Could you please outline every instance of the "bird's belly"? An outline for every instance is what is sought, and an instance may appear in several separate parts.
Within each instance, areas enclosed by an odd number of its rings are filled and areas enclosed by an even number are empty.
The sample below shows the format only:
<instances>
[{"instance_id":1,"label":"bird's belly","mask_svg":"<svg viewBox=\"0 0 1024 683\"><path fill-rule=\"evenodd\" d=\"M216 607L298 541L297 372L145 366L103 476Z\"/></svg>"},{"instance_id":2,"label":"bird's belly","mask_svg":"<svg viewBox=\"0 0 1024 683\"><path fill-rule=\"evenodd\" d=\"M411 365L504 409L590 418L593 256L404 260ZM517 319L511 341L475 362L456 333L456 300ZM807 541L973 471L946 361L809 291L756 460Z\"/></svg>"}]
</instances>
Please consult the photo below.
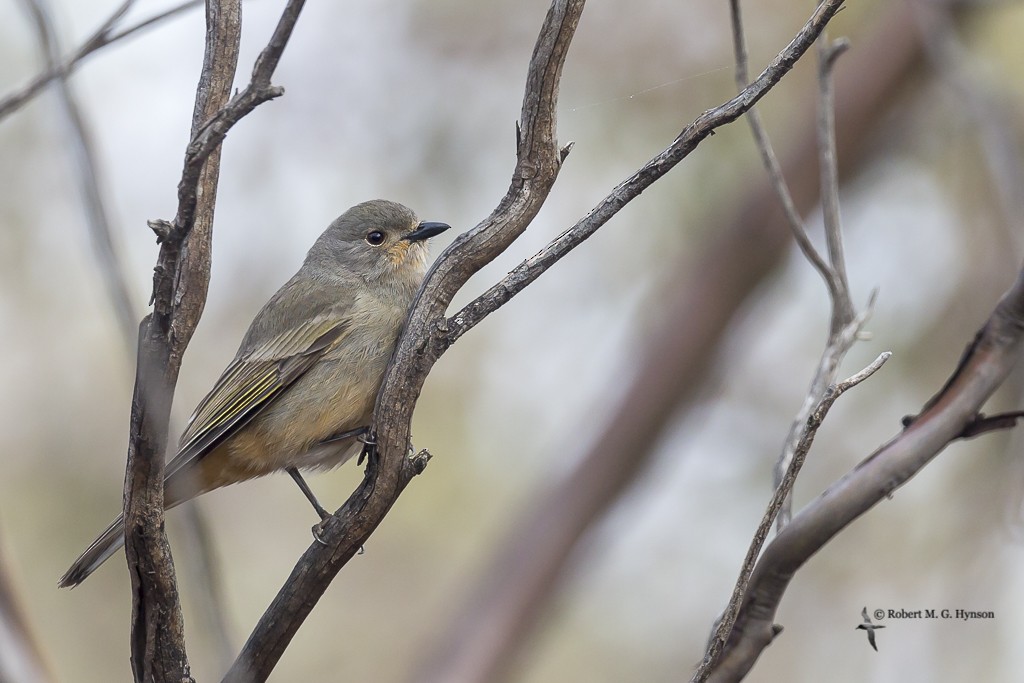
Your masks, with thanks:
<instances>
[{"instance_id":1,"label":"bird's belly","mask_svg":"<svg viewBox=\"0 0 1024 683\"><path fill-rule=\"evenodd\" d=\"M340 362L325 360L319 363L235 435L229 447L229 457L234 468L247 469L257 476L288 467L325 469L339 465L358 451L361 444L353 438L335 442L323 443L338 434L369 426L376 396L388 360L363 359L356 367L342 367Z\"/></svg>"}]
</instances>

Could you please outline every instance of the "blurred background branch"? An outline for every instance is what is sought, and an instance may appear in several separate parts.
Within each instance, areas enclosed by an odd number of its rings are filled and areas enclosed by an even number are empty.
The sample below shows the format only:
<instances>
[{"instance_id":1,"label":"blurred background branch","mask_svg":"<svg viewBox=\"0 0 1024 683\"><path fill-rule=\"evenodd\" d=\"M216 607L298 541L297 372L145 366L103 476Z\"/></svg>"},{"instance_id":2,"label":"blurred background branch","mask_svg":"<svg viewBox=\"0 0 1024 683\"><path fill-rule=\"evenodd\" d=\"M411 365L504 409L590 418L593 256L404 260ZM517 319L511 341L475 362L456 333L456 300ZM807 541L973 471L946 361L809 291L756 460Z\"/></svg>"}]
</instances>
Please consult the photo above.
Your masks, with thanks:
<instances>
[{"instance_id":1,"label":"blurred background branch","mask_svg":"<svg viewBox=\"0 0 1024 683\"><path fill-rule=\"evenodd\" d=\"M107 293L116 317L126 352L126 357L131 357L136 344L137 326L139 319L114 242L91 133L67 79L70 69L59 64L61 51L47 0L22 0L35 25L48 73L53 73L61 106L70 133L72 149L90 236L99 271L105 280ZM122 5L105 25L107 31L130 8L131 0ZM102 29L100 35L105 35L106 31Z\"/></svg>"},{"instance_id":2,"label":"blurred background branch","mask_svg":"<svg viewBox=\"0 0 1024 683\"><path fill-rule=\"evenodd\" d=\"M48 683L56 681L39 640L33 632L25 612L20 593L8 566L10 551L0 536L0 683Z\"/></svg>"},{"instance_id":3,"label":"blurred background branch","mask_svg":"<svg viewBox=\"0 0 1024 683\"><path fill-rule=\"evenodd\" d=\"M200 6L204 0L189 0L116 32L114 30L136 0L125 0L100 27L97 31L86 40L69 56L61 61L59 57L59 51L52 54L47 53L48 67L19 90L12 92L0 99L0 120L15 111L36 95L47 85L55 79L60 79L63 83L85 57L100 49L176 16L185 11Z\"/></svg>"}]
</instances>

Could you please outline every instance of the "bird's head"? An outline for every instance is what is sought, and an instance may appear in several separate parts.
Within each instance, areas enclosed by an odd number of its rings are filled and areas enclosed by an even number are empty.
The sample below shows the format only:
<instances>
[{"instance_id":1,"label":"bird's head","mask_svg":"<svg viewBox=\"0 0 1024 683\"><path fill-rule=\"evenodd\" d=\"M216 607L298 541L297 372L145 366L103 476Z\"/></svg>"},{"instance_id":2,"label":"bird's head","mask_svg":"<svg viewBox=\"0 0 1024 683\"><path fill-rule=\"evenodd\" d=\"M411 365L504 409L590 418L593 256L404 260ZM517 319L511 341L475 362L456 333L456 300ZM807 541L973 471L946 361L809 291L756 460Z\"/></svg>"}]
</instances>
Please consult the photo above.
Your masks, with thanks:
<instances>
[{"instance_id":1,"label":"bird's head","mask_svg":"<svg viewBox=\"0 0 1024 683\"><path fill-rule=\"evenodd\" d=\"M446 223L420 222L411 209L400 204L385 200L372 200L354 206L334 221L320 237L309 252L306 262L319 270L344 275L355 274L372 283L398 281L419 284L426 270L427 242L429 238L450 228Z\"/></svg>"}]
</instances>

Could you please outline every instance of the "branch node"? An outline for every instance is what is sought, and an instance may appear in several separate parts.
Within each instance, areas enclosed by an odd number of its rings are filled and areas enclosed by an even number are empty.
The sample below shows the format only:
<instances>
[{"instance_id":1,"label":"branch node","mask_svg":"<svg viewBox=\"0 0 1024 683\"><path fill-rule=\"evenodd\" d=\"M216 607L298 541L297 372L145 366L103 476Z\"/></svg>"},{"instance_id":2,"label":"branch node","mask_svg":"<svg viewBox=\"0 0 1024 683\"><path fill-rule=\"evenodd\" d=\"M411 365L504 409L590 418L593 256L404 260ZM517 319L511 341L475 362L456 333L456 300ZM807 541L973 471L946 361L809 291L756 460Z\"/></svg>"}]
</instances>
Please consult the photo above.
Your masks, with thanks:
<instances>
[{"instance_id":1,"label":"branch node","mask_svg":"<svg viewBox=\"0 0 1024 683\"><path fill-rule=\"evenodd\" d=\"M422 474L431 458L433 457L427 449L422 449L414 456L410 460L416 475Z\"/></svg>"},{"instance_id":2,"label":"branch node","mask_svg":"<svg viewBox=\"0 0 1024 683\"><path fill-rule=\"evenodd\" d=\"M857 373L833 386L838 395L866 380L881 368L892 356L892 351L884 351L870 364L862 370Z\"/></svg>"},{"instance_id":3,"label":"branch node","mask_svg":"<svg viewBox=\"0 0 1024 683\"><path fill-rule=\"evenodd\" d=\"M834 66L835 61L852 46L848 38L843 37L837 39L830 44L828 46L823 54L823 61L826 69L831 70Z\"/></svg>"},{"instance_id":4,"label":"branch node","mask_svg":"<svg viewBox=\"0 0 1024 683\"><path fill-rule=\"evenodd\" d=\"M162 244L170 235L173 229L173 225L168 221L161 219L147 220L148 227L155 233L157 244Z\"/></svg>"},{"instance_id":5,"label":"branch node","mask_svg":"<svg viewBox=\"0 0 1024 683\"><path fill-rule=\"evenodd\" d=\"M569 142L559 150L559 164L563 163L568 156L575 144L574 140Z\"/></svg>"},{"instance_id":6,"label":"branch node","mask_svg":"<svg viewBox=\"0 0 1024 683\"><path fill-rule=\"evenodd\" d=\"M968 422L957 436L964 439L971 438L991 431L1014 428L1018 420L1024 418L1024 411L1014 411L988 416L979 412Z\"/></svg>"},{"instance_id":7,"label":"branch node","mask_svg":"<svg viewBox=\"0 0 1024 683\"><path fill-rule=\"evenodd\" d=\"M265 100L270 100L282 96L286 90L281 86L269 86L269 85L260 88L258 92L259 98Z\"/></svg>"}]
</instances>

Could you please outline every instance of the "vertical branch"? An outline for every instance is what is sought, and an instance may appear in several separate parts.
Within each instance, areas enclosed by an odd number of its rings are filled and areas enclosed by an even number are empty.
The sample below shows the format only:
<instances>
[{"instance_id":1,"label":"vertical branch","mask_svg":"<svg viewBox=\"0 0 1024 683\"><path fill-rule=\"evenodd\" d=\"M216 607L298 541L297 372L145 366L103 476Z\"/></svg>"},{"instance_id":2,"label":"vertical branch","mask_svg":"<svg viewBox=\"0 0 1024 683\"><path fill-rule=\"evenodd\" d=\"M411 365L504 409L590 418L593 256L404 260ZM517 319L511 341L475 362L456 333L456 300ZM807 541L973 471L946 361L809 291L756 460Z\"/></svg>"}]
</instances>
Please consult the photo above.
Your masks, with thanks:
<instances>
[{"instance_id":1,"label":"vertical branch","mask_svg":"<svg viewBox=\"0 0 1024 683\"><path fill-rule=\"evenodd\" d=\"M835 61L849 45L846 41L829 42L826 30L816 40L818 60L818 108L816 132L820 178L820 191L824 228L829 258L829 290L831 305L830 328L827 342L807 395L795 419L774 470L774 484L777 489L783 483L797 444L801 440L805 422L814 404L821 400L829 384L835 381L839 365L856 340L873 307L875 296L873 292L864 312L858 316L852 304L845 264L839 201L839 191L837 145L835 131L835 98L832 74ZM792 497L788 493L778 516L777 528L782 529L792 516Z\"/></svg>"},{"instance_id":2,"label":"vertical branch","mask_svg":"<svg viewBox=\"0 0 1024 683\"><path fill-rule=\"evenodd\" d=\"M164 450L166 446L171 399L185 349L195 329L204 306L209 279L211 234L219 166L219 149L210 151L192 185L186 175L179 187L179 207L174 232L161 236L161 247L154 277L153 312L144 319L139 332L138 368L132 406L124 507L126 551L132 587L131 660L135 681L191 680L184 644L184 629L173 566L163 524ZM241 30L240 0L211 0L207 5L206 47L193 116L192 137L227 103L236 68Z\"/></svg>"},{"instance_id":3,"label":"vertical branch","mask_svg":"<svg viewBox=\"0 0 1024 683\"><path fill-rule=\"evenodd\" d=\"M816 404L821 400L829 384L835 380L839 364L854 342L873 304L874 294L863 316L858 317L851 302L843 254L840 216L838 202L838 163L835 138L834 87L831 74L835 59L848 46L844 41L831 46L824 31L815 40L819 59L819 99L816 131L820 174L820 189L829 259L827 264L810 242L805 225L797 210L766 131L756 108L752 108L746 115L771 183L798 247L825 282L831 302L831 320L828 340L809 390L793 422L774 469L774 488L782 487L797 446L806 428L806 422ZM748 79L748 59L739 0L729 0L736 69L737 88L744 88ZM778 529L782 528L791 518L792 500L787 490L783 505L778 512ZM749 555L736 590L744 584L752 566ZM752 549L755 558L760 545L755 535Z\"/></svg>"},{"instance_id":4,"label":"vertical branch","mask_svg":"<svg viewBox=\"0 0 1024 683\"><path fill-rule=\"evenodd\" d=\"M816 40L816 49L818 57L818 110L817 135L819 154L822 206L826 240L829 256L829 264L837 282L836 290L832 294L832 317L829 337L838 337L842 328L850 324L856 316L850 296L844 254L839 198L838 164L836 156L834 86L832 72L836 58L850 46L845 40L831 43L826 30Z\"/></svg>"},{"instance_id":5,"label":"vertical branch","mask_svg":"<svg viewBox=\"0 0 1024 683\"><path fill-rule=\"evenodd\" d=\"M793 200L781 167L762 121L758 108L754 106L747 112L746 116L773 189L782 207L784 215L795 241L803 254L823 279L828 289L830 296L835 297L839 286L836 280L836 275L814 247L809 238L807 229ZM748 58L740 4L740 0L730 0L730 11L735 63L735 82L738 89L742 91L749 83Z\"/></svg>"}]
</instances>

